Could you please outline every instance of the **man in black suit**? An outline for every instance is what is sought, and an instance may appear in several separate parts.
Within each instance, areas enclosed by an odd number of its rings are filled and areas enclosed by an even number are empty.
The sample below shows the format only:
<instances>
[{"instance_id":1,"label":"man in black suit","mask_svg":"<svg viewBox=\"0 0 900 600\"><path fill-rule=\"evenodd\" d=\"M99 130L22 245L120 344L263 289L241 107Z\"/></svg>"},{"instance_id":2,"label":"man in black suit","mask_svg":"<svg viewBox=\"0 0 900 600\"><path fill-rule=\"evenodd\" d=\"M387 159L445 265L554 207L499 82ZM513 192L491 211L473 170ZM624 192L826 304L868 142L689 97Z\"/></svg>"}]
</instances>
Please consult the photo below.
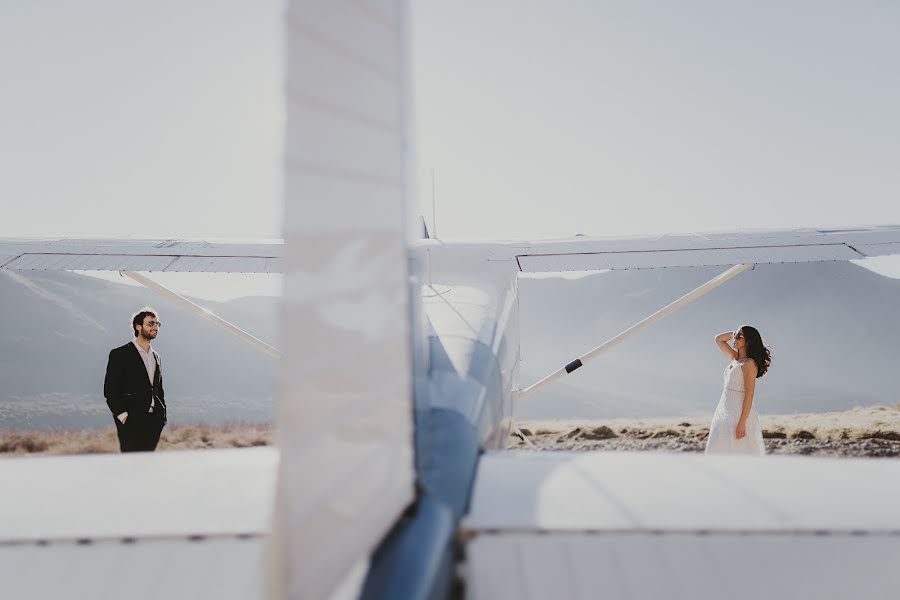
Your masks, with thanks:
<instances>
[{"instance_id":1,"label":"man in black suit","mask_svg":"<svg viewBox=\"0 0 900 600\"><path fill-rule=\"evenodd\" d=\"M104 394L114 419L122 452L145 451L154 451L167 418L159 355L152 347L150 343L157 335L161 324L154 309L146 306L132 317L134 340L110 351L104 385Z\"/></svg>"}]
</instances>

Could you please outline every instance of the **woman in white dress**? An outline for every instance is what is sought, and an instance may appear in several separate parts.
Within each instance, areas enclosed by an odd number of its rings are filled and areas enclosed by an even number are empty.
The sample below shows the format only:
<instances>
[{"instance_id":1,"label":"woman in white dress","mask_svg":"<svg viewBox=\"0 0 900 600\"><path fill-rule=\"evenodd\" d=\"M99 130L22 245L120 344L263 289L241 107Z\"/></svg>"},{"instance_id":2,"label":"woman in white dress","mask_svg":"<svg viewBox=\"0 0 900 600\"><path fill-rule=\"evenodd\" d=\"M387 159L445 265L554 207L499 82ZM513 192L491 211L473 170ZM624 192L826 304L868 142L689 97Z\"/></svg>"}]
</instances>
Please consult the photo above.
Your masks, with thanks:
<instances>
[{"instance_id":1,"label":"woman in white dress","mask_svg":"<svg viewBox=\"0 0 900 600\"><path fill-rule=\"evenodd\" d=\"M765 449L758 414L753 404L756 379L763 376L767 371L771 363L770 351L764 346L759 332L751 326L745 325L735 331L719 334L715 339L720 350L731 359L724 372L724 388L712 420L705 453L719 453L765 455Z\"/></svg>"}]
</instances>

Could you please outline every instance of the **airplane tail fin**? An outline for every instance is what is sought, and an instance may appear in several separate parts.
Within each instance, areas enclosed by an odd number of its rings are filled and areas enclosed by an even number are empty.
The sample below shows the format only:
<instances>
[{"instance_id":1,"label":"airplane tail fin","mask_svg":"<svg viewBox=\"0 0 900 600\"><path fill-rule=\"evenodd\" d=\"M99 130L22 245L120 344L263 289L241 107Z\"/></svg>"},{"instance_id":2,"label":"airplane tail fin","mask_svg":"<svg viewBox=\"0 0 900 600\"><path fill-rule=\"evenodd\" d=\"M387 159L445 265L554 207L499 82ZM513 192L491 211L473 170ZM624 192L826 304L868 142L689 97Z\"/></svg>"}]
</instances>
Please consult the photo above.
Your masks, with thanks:
<instances>
[{"instance_id":1,"label":"airplane tail fin","mask_svg":"<svg viewBox=\"0 0 900 600\"><path fill-rule=\"evenodd\" d=\"M410 325L411 308L407 199L411 188L408 183L406 4L403 0L382 0L360 3L325 0L291 0L286 10L286 89L285 216L286 266L281 345L284 350L280 382L277 441L280 459L271 551L269 597L316 598L329 597L354 567L364 560L414 498Z\"/></svg>"}]
</instances>

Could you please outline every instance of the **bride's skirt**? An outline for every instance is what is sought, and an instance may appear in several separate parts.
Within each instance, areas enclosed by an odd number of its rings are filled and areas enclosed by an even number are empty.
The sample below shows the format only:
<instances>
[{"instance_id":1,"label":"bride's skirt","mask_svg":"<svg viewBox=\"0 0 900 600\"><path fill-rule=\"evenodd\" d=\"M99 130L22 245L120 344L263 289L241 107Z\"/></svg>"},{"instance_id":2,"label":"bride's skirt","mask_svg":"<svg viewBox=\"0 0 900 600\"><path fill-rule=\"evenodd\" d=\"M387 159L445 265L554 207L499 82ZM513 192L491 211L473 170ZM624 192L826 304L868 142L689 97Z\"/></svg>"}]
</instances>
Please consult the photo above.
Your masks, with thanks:
<instances>
[{"instance_id":1,"label":"bride's skirt","mask_svg":"<svg viewBox=\"0 0 900 600\"><path fill-rule=\"evenodd\" d=\"M705 452L714 453L765 455L765 449L758 414L754 405L751 409L746 422L746 435L740 439L736 439L735 432L742 410L744 393L726 389L723 393L712 419Z\"/></svg>"}]
</instances>

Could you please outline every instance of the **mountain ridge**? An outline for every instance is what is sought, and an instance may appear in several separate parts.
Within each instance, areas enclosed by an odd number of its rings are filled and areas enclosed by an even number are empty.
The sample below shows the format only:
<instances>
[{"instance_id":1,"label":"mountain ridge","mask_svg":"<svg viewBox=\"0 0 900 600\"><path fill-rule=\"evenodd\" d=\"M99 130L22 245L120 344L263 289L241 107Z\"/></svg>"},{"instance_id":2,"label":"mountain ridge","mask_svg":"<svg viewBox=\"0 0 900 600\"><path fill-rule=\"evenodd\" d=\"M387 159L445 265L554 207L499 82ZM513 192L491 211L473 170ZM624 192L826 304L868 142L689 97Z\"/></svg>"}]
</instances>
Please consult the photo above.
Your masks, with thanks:
<instances>
[{"instance_id":1,"label":"mountain ridge","mask_svg":"<svg viewBox=\"0 0 900 600\"><path fill-rule=\"evenodd\" d=\"M663 415L711 415L719 398L726 359L716 349L713 336L746 323L757 326L773 352L773 369L757 383L757 407L761 414L844 410L857 406L896 403L894 340L900 339L900 324L895 317L900 298L900 282L849 263L815 263L787 265L760 265L729 282L517 406L517 419L649 417ZM160 352L173 423L241 421L262 422L274 420L277 362L148 290L68 272L0 272L0 307L8 319L0 331L0 428L100 427L112 424L101 392L108 351L130 340L130 315L146 303L156 307L164 324L154 347ZM599 273L576 279L519 279L522 363L520 382L522 388L588 351L723 271L721 267ZM224 303L194 300L275 347L280 347L277 297L243 297Z\"/></svg>"}]
</instances>

